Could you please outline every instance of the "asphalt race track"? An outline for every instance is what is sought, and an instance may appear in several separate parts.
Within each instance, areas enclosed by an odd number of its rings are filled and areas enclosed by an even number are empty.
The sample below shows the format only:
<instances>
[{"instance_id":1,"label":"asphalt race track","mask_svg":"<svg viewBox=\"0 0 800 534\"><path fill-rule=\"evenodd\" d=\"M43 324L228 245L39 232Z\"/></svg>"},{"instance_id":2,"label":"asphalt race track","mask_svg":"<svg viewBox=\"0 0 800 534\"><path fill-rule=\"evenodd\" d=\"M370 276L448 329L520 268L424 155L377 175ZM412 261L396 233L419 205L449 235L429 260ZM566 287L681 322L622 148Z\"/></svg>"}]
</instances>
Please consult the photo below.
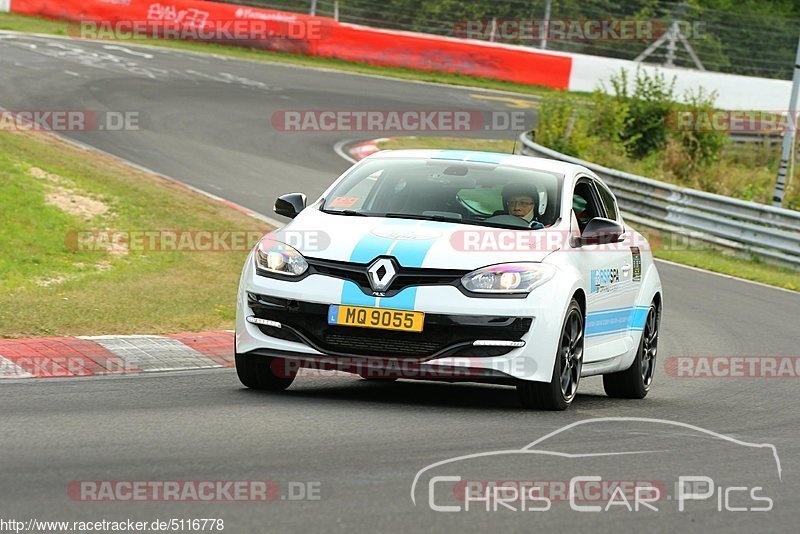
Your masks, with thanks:
<instances>
[{"instance_id":1,"label":"asphalt race track","mask_svg":"<svg viewBox=\"0 0 800 534\"><path fill-rule=\"evenodd\" d=\"M792 293L660 262L666 300L656 385L644 402L607 399L598 378L585 379L574 405L565 413L526 412L518 408L512 388L405 381L383 384L342 377L316 377L298 381L281 396L242 389L233 370L183 372L134 377L7 382L0 385L0 518L61 520L223 518L226 532L395 531L586 529L673 532L677 527L737 531L796 532L800 519L800 426L798 378L679 378L667 374L663 363L674 356L798 356L800 297ZM269 215L275 196L296 190L315 196L349 165L332 149L337 142L370 134L279 132L269 125L272 112L290 109L434 109L440 107L487 111L525 109L502 94L142 48L0 34L0 106L9 109L84 109L140 112L142 131L68 133L69 137ZM474 509L455 514L430 509L428 483L416 487L416 504L410 499L415 475L427 465L454 457L489 451L519 449L545 435L577 421L616 417L662 419L696 426L743 442L775 445L782 472L758 451L682 427L645 421L598 421L554 437L554 450L587 453L634 449L642 454L572 458L540 456L524 477L562 478L617 472L617 477L668 481L679 473L706 475L718 482L735 475L740 486L766 488L775 505L769 512L718 511L718 495L679 510L673 495L660 501L657 510L580 513L561 501L542 512ZM75 480L274 480L285 494L293 481L319 488L319 499L278 499L270 503L81 502L70 499L66 486ZM506 480L513 462L500 455L445 473L475 480ZM512 138L512 132L478 132L469 135Z\"/></svg>"}]
</instances>

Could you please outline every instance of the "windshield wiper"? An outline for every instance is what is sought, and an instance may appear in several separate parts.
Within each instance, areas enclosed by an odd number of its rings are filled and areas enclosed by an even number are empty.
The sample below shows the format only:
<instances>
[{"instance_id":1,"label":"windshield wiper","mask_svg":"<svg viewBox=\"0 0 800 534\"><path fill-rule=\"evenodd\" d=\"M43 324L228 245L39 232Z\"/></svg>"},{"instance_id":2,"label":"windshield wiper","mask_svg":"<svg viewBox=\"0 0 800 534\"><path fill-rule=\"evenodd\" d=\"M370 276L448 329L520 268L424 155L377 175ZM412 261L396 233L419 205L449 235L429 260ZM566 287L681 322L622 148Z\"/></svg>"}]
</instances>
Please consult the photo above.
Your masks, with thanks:
<instances>
[{"instance_id":1,"label":"windshield wiper","mask_svg":"<svg viewBox=\"0 0 800 534\"><path fill-rule=\"evenodd\" d=\"M365 217L370 216L366 213L353 210L330 210L324 209L320 211L322 211L329 214L349 216L361 216Z\"/></svg>"},{"instance_id":2,"label":"windshield wiper","mask_svg":"<svg viewBox=\"0 0 800 534\"><path fill-rule=\"evenodd\" d=\"M387 213L382 216L388 218L401 218L419 220L425 220L447 222L462 223L463 219L460 217L450 217L443 215L422 215L416 214L394 213Z\"/></svg>"}]
</instances>

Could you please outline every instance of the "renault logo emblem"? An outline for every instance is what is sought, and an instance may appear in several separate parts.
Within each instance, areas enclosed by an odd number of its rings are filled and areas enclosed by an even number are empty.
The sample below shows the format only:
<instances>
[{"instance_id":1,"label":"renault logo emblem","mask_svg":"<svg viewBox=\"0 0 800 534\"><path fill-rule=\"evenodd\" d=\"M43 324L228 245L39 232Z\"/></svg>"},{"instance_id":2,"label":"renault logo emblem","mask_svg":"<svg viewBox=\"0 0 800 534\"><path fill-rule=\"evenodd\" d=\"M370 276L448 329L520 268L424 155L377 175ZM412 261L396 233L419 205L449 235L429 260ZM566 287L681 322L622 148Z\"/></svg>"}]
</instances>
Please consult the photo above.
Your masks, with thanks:
<instances>
[{"instance_id":1,"label":"renault logo emblem","mask_svg":"<svg viewBox=\"0 0 800 534\"><path fill-rule=\"evenodd\" d=\"M373 292L384 292L389 287L396 277L397 271L394 260L390 258L378 258L368 267L367 271L369 282Z\"/></svg>"}]
</instances>

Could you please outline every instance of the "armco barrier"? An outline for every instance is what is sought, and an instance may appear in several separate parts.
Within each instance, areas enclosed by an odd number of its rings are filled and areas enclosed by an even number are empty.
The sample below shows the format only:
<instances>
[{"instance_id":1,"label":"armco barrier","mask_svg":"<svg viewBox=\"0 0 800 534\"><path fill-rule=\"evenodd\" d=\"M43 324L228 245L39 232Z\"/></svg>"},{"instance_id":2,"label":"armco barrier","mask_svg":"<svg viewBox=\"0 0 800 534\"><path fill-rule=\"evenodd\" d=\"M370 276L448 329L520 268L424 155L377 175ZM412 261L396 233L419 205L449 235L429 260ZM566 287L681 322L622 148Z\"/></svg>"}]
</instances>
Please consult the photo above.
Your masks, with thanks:
<instances>
[{"instance_id":1,"label":"armco barrier","mask_svg":"<svg viewBox=\"0 0 800 534\"><path fill-rule=\"evenodd\" d=\"M800 212L770 206L677 186L595 164L563 154L533 142L526 133L520 136L522 151L525 155L545 157L583 166L593 171L613 189L617 197L620 209L629 220L657 228L677 232L707 241L759 255L782 264L800 267Z\"/></svg>"},{"instance_id":2,"label":"armco barrier","mask_svg":"<svg viewBox=\"0 0 800 534\"><path fill-rule=\"evenodd\" d=\"M241 41L236 44L258 48L354 61L383 66L401 67L426 71L447 72L561 89L568 89L572 62L568 55L546 53L515 46L464 40L407 32L389 31L337 22L331 19L245 6L195 0L130 0L125 2L113 0L12 0L11 10L16 13L41 16L75 22L90 21L104 21L112 24L124 21L168 22L172 25L202 25L210 28L228 21L252 20L265 22L273 37ZM311 29L307 34L299 37L296 31L302 24Z\"/></svg>"}]
</instances>

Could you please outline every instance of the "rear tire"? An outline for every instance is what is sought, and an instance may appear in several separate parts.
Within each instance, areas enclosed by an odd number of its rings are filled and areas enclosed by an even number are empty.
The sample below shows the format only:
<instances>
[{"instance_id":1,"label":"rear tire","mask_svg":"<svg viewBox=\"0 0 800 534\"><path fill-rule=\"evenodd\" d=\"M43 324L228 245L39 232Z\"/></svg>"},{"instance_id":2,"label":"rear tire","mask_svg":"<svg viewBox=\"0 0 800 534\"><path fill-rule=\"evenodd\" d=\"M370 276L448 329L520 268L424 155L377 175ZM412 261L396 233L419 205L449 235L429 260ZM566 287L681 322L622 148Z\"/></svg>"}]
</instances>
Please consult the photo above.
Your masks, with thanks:
<instances>
[{"instance_id":1,"label":"rear tire","mask_svg":"<svg viewBox=\"0 0 800 534\"><path fill-rule=\"evenodd\" d=\"M235 354L236 371L240 382L245 386L252 389L275 391L282 391L288 388L296 377L297 369L284 359L250 354Z\"/></svg>"},{"instance_id":2,"label":"rear tire","mask_svg":"<svg viewBox=\"0 0 800 534\"><path fill-rule=\"evenodd\" d=\"M658 346L659 322L658 311L654 304L651 304L645 323L637 354L631 367L624 371L603 375L604 390L609 397L633 399L643 399L648 393L652 386L655 370L657 350Z\"/></svg>"},{"instance_id":3,"label":"rear tire","mask_svg":"<svg viewBox=\"0 0 800 534\"><path fill-rule=\"evenodd\" d=\"M576 395L580 380L583 358L584 336L584 320L582 311L577 301L573 299L567 311L559 341L559 346L550 383L534 382L524 382L517 384L517 391L520 402L525 408L532 408L544 410L562 411L568 408Z\"/></svg>"}]
</instances>

